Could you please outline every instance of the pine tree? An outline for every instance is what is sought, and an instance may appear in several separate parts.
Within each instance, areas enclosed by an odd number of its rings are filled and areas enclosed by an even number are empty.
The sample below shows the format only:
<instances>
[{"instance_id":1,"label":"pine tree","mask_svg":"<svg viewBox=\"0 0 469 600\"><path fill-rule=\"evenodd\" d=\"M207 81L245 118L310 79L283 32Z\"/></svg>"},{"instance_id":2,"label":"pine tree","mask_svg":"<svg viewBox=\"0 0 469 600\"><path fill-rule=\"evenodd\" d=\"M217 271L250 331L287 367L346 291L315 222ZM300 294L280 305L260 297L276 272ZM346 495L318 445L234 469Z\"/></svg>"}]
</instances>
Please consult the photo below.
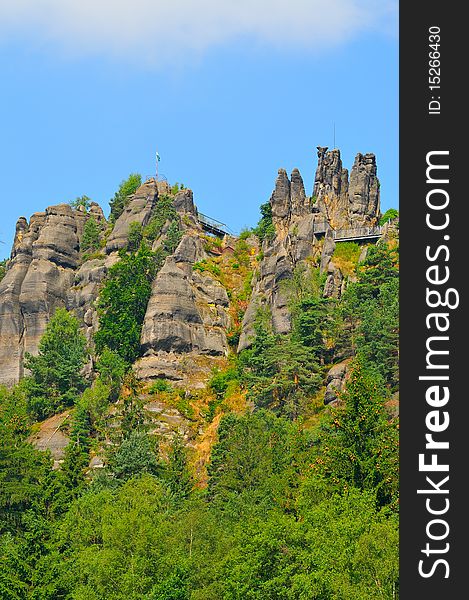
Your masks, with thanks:
<instances>
[{"instance_id":1,"label":"pine tree","mask_svg":"<svg viewBox=\"0 0 469 600\"><path fill-rule=\"evenodd\" d=\"M81 242L80 247L81 252L92 252L98 249L100 244L100 234L101 230L94 216L90 216L85 223Z\"/></svg>"}]
</instances>

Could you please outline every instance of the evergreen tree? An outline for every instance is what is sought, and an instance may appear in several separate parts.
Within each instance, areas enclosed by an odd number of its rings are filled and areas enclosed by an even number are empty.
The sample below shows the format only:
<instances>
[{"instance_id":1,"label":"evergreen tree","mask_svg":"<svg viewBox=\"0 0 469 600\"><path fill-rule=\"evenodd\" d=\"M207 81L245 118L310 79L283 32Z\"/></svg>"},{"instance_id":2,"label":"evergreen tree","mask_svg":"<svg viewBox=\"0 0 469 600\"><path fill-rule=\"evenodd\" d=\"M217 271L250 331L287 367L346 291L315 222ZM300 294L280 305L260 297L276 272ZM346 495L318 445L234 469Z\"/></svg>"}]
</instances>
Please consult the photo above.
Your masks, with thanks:
<instances>
[{"instance_id":1,"label":"evergreen tree","mask_svg":"<svg viewBox=\"0 0 469 600\"><path fill-rule=\"evenodd\" d=\"M81 252L92 252L96 251L99 247L100 243L100 236L101 230L94 216L90 216L85 223L81 242L80 247Z\"/></svg>"},{"instance_id":2,"label":"evergreen tree","mask_svg":"<svg viewBox=\"0 0 469 600\"><path fill-rule=\"evenodd\" d=\"M110 268L107 279L101 291L98 303L99 329L95 335L96 351L101 355L106 347L117 354L129 364L133 363L139 354L141 329L151 291L151 285L156 269L153 253L143 243L136 253L132 254L121 253L121 260Z\"/></svg>"},{"instance_id":3,"label":"evergreen tree","mask_svg":"<svg viewBox=\"0 0 469 600\"><path fill-rule=\"evenodd\" d=\"M85 337L80 331L77 319L64 308L58 308L51 318L39 343L39 351L37 357L26 353L25 368L31 370L31 375L25 383L28 390L28 409L37 419L42 419L75 403L79 395L86 386L86 382L81 372L87 357Z\"/></svg>"},{"instance_id":4,"label":"evergreen tree","mask_svg":"<svg viewBox=\"0 0 469 600\"><path fill-rule=\"evenodd\" d=\"M397 501L398 475L398 431L396 422L388 420L383 403L382 384L380 379L370 374L357 362L353 366L342 397L343 404L333 408L329 419L324 422L320 437L321 445L321 454L316 463L316 470L324 475L339 489L344 490L351 486L364 490L370 490L375 493L379 505L391 504L395 505Z\"/></svg>"},{"instance_id":5,"label":"evergreen tree","mask_svg":"<svg viewBox=\"0 0 469 600\"><path fill-rule=\"evenodd\" d=\"M250 396L257 407L267 408L291 418L297 418L309 397L319 389L322 379L317 354L317 347L310 347L297 337L293 335L280 335L272 333L268 315L260 311L255 322L255 332L256 336L250 349L243 351L239 359L239 363L242 374L247 384Z\"/></svg>"},{"instance_id":6,"label":"evergreen tree","mask_svg":"<svg viewBox=\"0 0 469 600\"><path fill-rule=\"evenodd\" d=\"M254 233L258 236L259 240L261 243L266 239L270 241L274 239L275 235L275 228L273 224L272 215L272 207L270 202L260 205L261 218L258 223L257 227L254 229Z\"/></svg>"}]
</instances>

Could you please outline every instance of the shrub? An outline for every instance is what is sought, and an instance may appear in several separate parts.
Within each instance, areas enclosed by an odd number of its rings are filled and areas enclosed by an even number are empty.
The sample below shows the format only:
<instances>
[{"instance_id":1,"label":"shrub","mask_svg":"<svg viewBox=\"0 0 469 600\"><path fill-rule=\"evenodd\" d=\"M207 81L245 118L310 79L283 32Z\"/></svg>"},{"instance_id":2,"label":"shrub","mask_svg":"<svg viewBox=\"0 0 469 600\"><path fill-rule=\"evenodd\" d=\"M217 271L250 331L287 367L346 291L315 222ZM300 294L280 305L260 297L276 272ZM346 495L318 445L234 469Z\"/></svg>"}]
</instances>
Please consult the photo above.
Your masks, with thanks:
<instances>
[{"instance_id":1,"label":"shrub","mask_svg":"<svg viewBox=\"0 0 469 600\"><path fill-rule=\"evenodd\" d=\"M122 181L117 192L115 194L113 199L109 202L111 210L110 215L110 219L111 223L114 223L122 213L128 204L130 199L130 196L135 193L142 183L142 178L140 174L136 173L131 173L127 179Z\"/></svg>"},{"instance_id":2,"label":"shrub","mask_svg":"<svg viewBox=\"0 0 469 600\"><path fill-rule=\"evenodd\" d=\"M254 234L253 229L249 228L243 228L240 233L239 236L239 240L246 240L252 235Z\"/></svg>"},{"instance_id":3,"label":"shrub","mask_svg":"<svg viewBox=\"0 0 469 600\"><path fill-rule=\"evenodd\" d=\"M154 394L156 394L162 392L172 393L173 391L173 387L166 381L162 379L158 379L152 383L149 389L149 393Z\"/></svg>"},{"instance_id":4,"label":"shrub","mask_svg":"<svg viewBox=\"0 0 469 600\"><path fill-rule=\"evenodd\" d=\"M6 269L7 259L3 259L5 260L0 261L0 281L2 280L6 273Z\"/></svg>"},{"instance_id":5,"label":"shrub","mask_svg":"<svg viewBox=\"0 0 469 600\"><path fill-rule=\"evenodd\" d=\"M130 223L129 228L128 235L127 250L130 252L135 252L139 247L142 241L143 237L143 229L141 223L135 221Z\"/></svg>"},{"instance_id":6,"label":"shrub","mask_svg":"<svg viewBox=\"0 0 469 600\"><path fill-rule=\"evenodd\" d=\"M84 195L79 197L78 197L74 200L69 203L72 208L77 209L81 207L82 207L87 211L88 211L91 203L91 199L88 196Z\"/></svg>"},{"instance_id":7,"label":"shrub","mask_svg":"<svg viewBox=\"0 0 469 600\"><path fill-rule=\"evenodd\" d=\"M206 271L212 274L217 277L220 277L222 273L220 267L214 263L204 259L204 260L193 263L193 270L201 272L205 272Z\"/></svg>"},{"instance_id":8,"label":"shrub","mask_svg":"<svg viewBox=\"0 0 469 600\"><path fill-rule=\"evenodd\" d=\"M340 268L345 275L350 275L355 272L355 270L358 264L361 251L360 245L354 242L341 242L336 244L332 260L336 266Z\"/></svg>"},{"instance_id":9,"label":"shrub","mask_svg":"<svg viewBox=\"0 0 469 600\"><path fill-rule=\"evenodd\" d=\"M397 209L391 208L384 213L379 222L379 225L382 226L389 221L399 217L399 212Z\"/></svg>"},{"instance_id":10,"label":"shrub","mask_svg":"<svg viewBox=\"0 0 469 600\"><path fill-rule=\"evenodd\" d=\"M257 227L253 231L258 237L261 243L266 239L272 241L276 234L275 228L273 224L272 215L272 208L270 202L265 203L260 206L261 218L259 221Z\"/></svg>"}]
</instances>

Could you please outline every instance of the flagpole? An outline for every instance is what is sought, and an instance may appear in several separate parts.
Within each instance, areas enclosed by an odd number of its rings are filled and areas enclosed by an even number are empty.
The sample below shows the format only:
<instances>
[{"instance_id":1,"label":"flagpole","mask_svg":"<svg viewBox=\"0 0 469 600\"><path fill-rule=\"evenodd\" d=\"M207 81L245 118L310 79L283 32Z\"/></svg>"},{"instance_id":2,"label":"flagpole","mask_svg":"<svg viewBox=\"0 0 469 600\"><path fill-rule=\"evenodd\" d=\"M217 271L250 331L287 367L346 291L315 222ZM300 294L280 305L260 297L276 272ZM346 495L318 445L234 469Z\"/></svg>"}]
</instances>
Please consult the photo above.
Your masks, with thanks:
<instances>
[{"instance_id":1,"label":"flagpole","mask_svg":"<svg viewBox=\"0 0 469 600\"><path fill-rule=\"evenodd\" d=\"M158 171L159 155L157 150L156 155L156 181L158 181L159 174Z\"/></svg>"}]
</instances>

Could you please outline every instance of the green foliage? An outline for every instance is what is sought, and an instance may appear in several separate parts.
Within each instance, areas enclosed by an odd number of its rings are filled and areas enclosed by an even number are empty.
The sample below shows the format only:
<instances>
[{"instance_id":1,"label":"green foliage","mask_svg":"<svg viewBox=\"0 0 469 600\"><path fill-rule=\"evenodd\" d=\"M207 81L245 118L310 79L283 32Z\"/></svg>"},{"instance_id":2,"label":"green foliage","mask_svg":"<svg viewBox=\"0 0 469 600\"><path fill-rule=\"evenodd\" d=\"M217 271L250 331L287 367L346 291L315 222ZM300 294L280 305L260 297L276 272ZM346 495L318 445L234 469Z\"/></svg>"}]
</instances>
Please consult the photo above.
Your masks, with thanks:
<instances>
[{"instance_id":1,"label":"green foliage","mask_svg":"<svg viewBox=\"0 0 469 600\"><path fill-rule=\"evenodd\" d=\"M266 239L269 241L273 240L276 234L272 219L272 205L268 202L260 206L261 218L259 221L257 227L253 231L258 237L261 243Z\"/></svg>"},{"instance_id":2,"label":"green foliage","mask_svg":"<svg viewBox=\"0 0 469 600\"><path fill-rule=\"evenodd\" d=\"M143 239L143 230L142 226L140 222L135 221L130 223L128 232L127 241L127 252L136 252L140 246Z\"/></svg>"},{"instance_id":3,"label":"green foliage","mask_svg":"<svg viewBox=\"0 0 469 600\"><path fill-rule=\"evenodd\" d=\"M164 227L167 223L178 222L178 216L173 204L173 197L169 195L161 195L158 200L148 223L144 229L144 237L151 242L157 239L161 234Z\"/></svg>"},{"instance_id":4,"label":"green foliage","mask_svg":"<svg viewBox=\"0 0 469 600\"><path fill-rule=\"evenodd\" d=\"M166 380L160 379L158 379L152 383L148 391L152 394L156 394L162 392L172 393L173 392L173 388Z\"/></svg>"},{"instance_id":5,"label":"green foliage","mask_svg":"<svg viewBox=\"0 0 469 600\"><path fill-rule=\"evenodd\" d=\"M391 208L384 213L379 222L379 225L382 226L389 221L395 219L399 217L399 212L397 209Z\"/></svg>"},{"instance_id":6,"label":"green foliage","mask_svg":"<svg viewBox=\"0 0 469 600\"><path fill-rule=\"evenodd\" d=\"M4 259L0 261L0 281L2 280L6 273L7 259Z\"/></svg>"},{"instance_id":7,"label":"green foliage","mask_svg":"<svg viewBox=\"0 0 469 600\"><path fill-rule=\"evenodd\" d=\"M183 190L186 189L186 186L182 183L177 182L171 186L171 193L172 195L176 195L178 192Z\"/></svg>"},{"instance_id":8,"label":"green foliage","mask_svg":"<svg viewBox=\"0 0 469 600\"><path fill-rule=\"evenodd\" d=\"M163 473L163 479L176 500L180 501L189 497L192 487L191 476L187 464L187 450L184 444L183 438L178 434L174 439L169 450L168 456L168 460Z\"/></svg>"},{"instance_id":9,"label":"green foliage","mask_svg":"<svg viewBox=\"0 0 469 600\"><path fill-rule=\"evenodd\" d=\"M24 528L23 518L26 512L39 502L43 493L42 484L51 468L50 458L46 454L38 452L23 438L17 435L7 426L0 422L0 534L6 531L13 532Z\"/></svg>"},{"instance_id":10,"label":"green foliage","mask_svg":"<svg viewBox=\"0 0 469 600\"><path fill-rule=\"evenodd\" d=\"M101 229L96 220L92 215L86 221L84 226L82 239L81 241L80 248L81 252L91 253L97 250L100 246L100 239Z\"/></svg>"},{"instance_id":11,"label":"green foliage","mask_svg":"<svg viewBox=\"0 0 469 600\"><path fill-rule=\"evenodd\" d=\"M396 506L398 489L398 457L397 446L398 434L396 421L389 422L383 404L384 399L381 389L381 381L364 370L360 363L356 363L350 373L343 398L343 404L333 408L329 419L324 422L321 437L322 453L315 467L340 489L347 489L351 486L363 490L369 490L376 494L377 503L381 506L389 504Z\"/></svg>"},{"instance_id":12,"label":"green foliage","mask_svg":"<svg viewBox=\"0 0 469 600\"><path fill-rule=\"evenodd\" d=\"M243 265L241 266L249 267L250 263L250 248L247 242L243 239L238 239L235 245L234 250L234 256L238 263L238 265Z\"/></svg>"},{"instance_id":13,"label":"green foliage","mask_svg":"<svg viewBox=\"0 0 469 600\"><path fill-rule=\"evenodd\" d=\"M219 266L211 260L203 259L202 261L198 261L193 264L193 270L196 271L203 272L207 271L216 277L221 277L222 272Z\"/></svg>"},{"instance_id":14,"label":"green foliage","mask_svg":"<svg viewBox=\"0 0 469 600\"><path fill-rule=\"evenodd\" d=\"M130 365L139 356L141 328L151 290L151 284L156 271L156 266L153 253L143 244L134 255L121 253L121 260L110 269L98 301L99 329L95 335L96 351L101 355L106 347L118 355Z\"/></svg>"},{"instance_id":15,"label":"green foliage","mask_svg":"<svg viewBox=\"0 0 469 600\"><path fill-rule=\"evenodd\" d=\"M251 348L243 351L239 358L240 369L249 390L249 396L257 407L268 408L278 413L294 418L298 417L307 405L309 397L318 391L322 380L317 352L317 348L307 346L299 336L274 334L271 330L270 319L269 315L260 311L255 322L255 336Z\"/></svg>"},{"instance_id":16,"label":"green foliage","mask_svg":"<svg viewBox=\"0 0 469 600\"><path fill-rule=\"evenodd\" d=\"M225 395L231 382L238 380L238 372L236 368L232 367L224 371L215 370L208 384L208 388L212 390L218 397L223 398Z\"/></svg>"},{"instance_id":17,"label":"green foliage","mask_svg":"<svg viewBox=\"0 0 469 600\"><path fill-rule=\"evenodd\" d=\"M243 228L240 233L238 237L239 240L246 240L254 233L253 229L249 228Z\"/></svg>"},{"instance_id":18,"label":"green foliage","mask_svg":"<svg viewBox=\"0 0 469 600\"><path fill-rule=\"evenodd\" d=\"M127 179L122 181L117 192L115 194L113 199L109 202L111 210L110 215L110 222L114 223L122 213L130 201L130 198L142 184L142 178L140 174L136 173L131 173Z\"/></svg>"},{"instance_id":19,"label":"green foliage","mask_svg":"<svg viewBox=\"0 0 469 600\"><path fill-rule=\"evenodd\" d=\"M166 233L166 237L163 246L164 250L168 255L174 253L181 240L182 236L182 232L178 220L173 220L170 225Z\"/></svg>"},{"instance_id":20,"label":"green foliage","mask_svg":"<svg viewBox=\"0 0 469 600\"><path fill-rule=\"evenodd\" d=\"M28 410L36 419L43 419L75 403L79 395L86 387L86 383L80 372L85 363L87 355L85 337L80 331L77 319L65 309L59 307L52 316L40 341L38 356L33 356L26 352L25 367L31 371L31 376L27 378L26 383L28 394Z\"/></svg>"},{"instance_id":21,"label":"green foliage","mask_svg":"<svg viewBox=\"0 0 469 600\"><path fill-rule=\"evenodd\" d=\"M367 366L381 376L384 382L393 390L398 386L398 346L399 324L399 293L397 259L397 251L380 244L380 246L370 247L366 259L357 269L358 278L356 282L349 285L338 309L338 329L342 338L338 341L338 347L351 348L354 354L360 356Z\"/></svg>"},{"instance_id":22,"label":"green foliage","mask_svg":"<svg viewBox=\"0 0 469 600\"><path fill-rule=\"evenodd\" d=\"M118 398L120 388L126 374L130 368L128 362L124 359L116 352L111 350L106 345L97 360L96 369L100 376L101 382L109 388L109 398L112 402Z\"/></svg>"},{"instance_id":23,"label":"green foliage","mask_svg":"<svg viewBox=\"0 0 469 600\"><path fill-rule=\"evenodd\" d=\"M209 469L209 496L219 509L236 515L250 512L261 514L266 510L270 510L274 504L279 505L288 500L287 488L301 458L302 451L305 447L306 439L294 424L283 418L276 417L270 411L260 410L254 413L241 416L229 415L223 418L218 429L218 443L213 447Z\"/></svg>"},{"instance_id":24,"label":"green foliage","mask_svg":"<svg viewBox=\"0 0 469 600\"><path fill-rule=\"evenodd\" d=\"M124 439L117 451L112 457L109 463L109 467L115 477L121 480L128 480L134 476L146 473L153 475L157 473L160 469L159 463L154 448L152 448L148 435L144 432L138 431L131 431L128 437Z\"/></svg>"},{"instance_id":25,"label":"green foliage","mask_svg":"<svg viewBox=\"0 0 469 600\"><path fill-rule=\"evenodd\" d=\"M359 244L352 242L341 242L336 244L332 258L332 260L336 266L340 268L345 275L350 275L354 273L359 261L360 254L362 249Z\"/></svg>"},{"instance_id":26,"label":"green foliage","mask_svg":"<svg viewBox=\"0 0 469 600\"><path fill-rule=\"evenodd\" d=\"M100 426L104 415L108 409L112 391L111 385L105 383L102 377L97 377L90 388L87 388L83 393L77 404L77 412L81 411L86 415L88 426L87 425L88 434Z\"/></svg>"},{"instance_id":27,"label":"green foliage","mask_svg":"<svg viewBox=\"0 0 469 600\"><path fill-rule=\"evenodd\" d=\"M398 534L396 522L377 512L368 496L354 490L346 496L333 496L330 500L317 504L298 521L287 515L272 514L258 521L251 520L238 526L235 531L233 548L223 565L224 592L222 597L231 600L240 600L247 598L258 600L297 600L316 599L366 600L378 598L392 600L397 597L398 575Z\"/></svg>"},{"instance_id":28,"label":"green foliage","mask_svg":"<svg viewBox=\"0 0 469 600\"><path fill-rule=\"evenodd\" d=\"M130 368L139 351L140 330L153 277L179 238L179 221L171 216L171 202L163 203L151 230L144 231L110 271L99 304L100 330L97 335L96 379L88 388L79 374L87 353L75 319L65 311L57 311L44 337L38 358L29 357L32 375L10 390L0 387L0 598L28 600L189 600L347 600L395 600L398 596L398 534L397 525L398 423L387 416L384 403L397 385L398 281L397 251L382 245L371 248L341 300L323 299L324 276L315 268L300 265L281 289L291 314L291 333L277 335L268 310L258 311L252 348L230 358L227 369L214 371L202 396L210 401L205 415L187 390L175 389L165 380L155 380L148 391L195 422L193 430L223 411L217 432L213 422L198 439L162 438L160 453L144 405L148 400L144 387ZM70 439L60 470L52 470L50 454L36 451L28 442L38 397L42 416L74 402L67 425ZM231 262L216 258L196 264L194 269L237 280L236 290L230 290L230 314L236 336L250 295L249 248L242 239ZM330 363L353 353L358 358L338 405L312 413L322 395L318 393ZM204 471L199 451L206 452L213 435L206 490L196 477ZM104 450L107 464L102 470L89 470L90 450ZM245 414L225 413L236 392L250 408ZM165 231L166 236L155 253L150 252L144 241ZM344 261L356 259L357 248L337 245Z\"/></svg>"},{"instance_id":29,"label":"green foliage","mask_svg":"<svg viewBox=\"0 0 469 600\"><path fill-rule=\"evenodd\" d=\"M80 209L78 208L83 207L86 213L90 209L91 200L88 196L84 195L79 197L78 197L74 200L69 203L71 207L75 209Z\"/></svg>"}]
</instances>

